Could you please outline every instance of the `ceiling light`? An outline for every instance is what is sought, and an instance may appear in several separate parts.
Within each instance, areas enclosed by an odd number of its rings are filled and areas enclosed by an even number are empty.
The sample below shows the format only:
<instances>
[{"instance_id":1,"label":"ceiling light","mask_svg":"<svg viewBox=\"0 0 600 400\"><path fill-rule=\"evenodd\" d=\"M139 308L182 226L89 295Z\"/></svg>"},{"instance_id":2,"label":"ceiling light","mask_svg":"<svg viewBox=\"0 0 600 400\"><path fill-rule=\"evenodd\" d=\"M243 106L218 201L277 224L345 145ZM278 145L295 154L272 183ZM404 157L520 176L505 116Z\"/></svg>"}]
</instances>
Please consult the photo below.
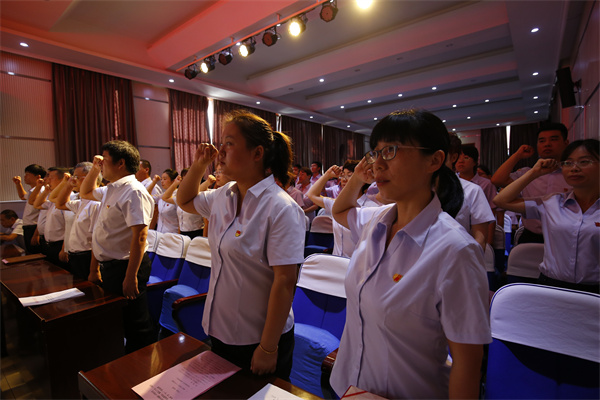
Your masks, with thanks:
<instances>
[{"instance_id":1,"label":"ceiling light","mask_svg":"<svg viewBox=\"0 0 600 400\"><path fill-rule=\"evenodd\" d=\"M369 8L372 4L373 1L371 0L357 0L357 4L359 8L364 9L365 9Z\"/></svg>"},{"instance_id":2,"label":"ceiling light","mask_svg":"<svg viewBox=\"0 0 600 400\"><path fill-rule=\"evenodd\" d=\"M219 61L222 65L226 65L230 63L232 61L233 57L233 55L231 49L228 49L221 52L218 57Z\"/></svg>"},{"instance_id":3,"label":"ceiling light","mask_svg":"<svg viewBox=\"0 0 600 400\"><path fill-rule=\"evenodd\" d=\"M192 64L185 70L184 74L186 77L186 78L190 80L195 78L198 75L199 71L197 64Z\"/></svg>"},{"instance_id":4,"label":"ceiling light","mask_svg":"<svg viewBox=\"0 0 600 400\"><path fill-rule=\"evenodd\" d=\"M488 99L486 99L485 102L487 103L491 100Z\"/></svg>"},{"instance_id":5,"label":"ceiling light","mask_svg":"<svg viewBox=\"0 0 600 400\"><path fill-rule=\"evenodd\" d=\"M8 75L13 75L14 77L15 73L10 71L6 73L8 73Z\"/></svg>"},{"instance_id":6,"label":"ceiling light","mask_svg":"<svg viewBox=\"0 0 600 400\"><path fill-rule=\"evenodd\" d=\"M174 83L176 81L173 79L169 79L170 84L171 83Z\"/></svg>"},{"instance_id":7,"label":"ceiling light","mask_svg":"<svg viewBox=\"0 0 600 400\"><path fill-rule=\"evenodd\" d=\"M262 42L267 46L269 47L275 44L279 38L275 27L274 27L265 31L262 38Z\"/></svg>"},{"instance_id":8,"label":"ceiling light","mask_svg":"<svg viewBox=\"0 0 600 400\"><path fill-rule=\"evenodd\" d=\"M538 114L538 113L537 109L535 112L534 110L534 114Z\"/></svg>"},{"instance_id":9,"label":"ceiling light","mask_svg":"<svg viewBox=\"0 0 600 400\"><path fill-rule=\"evenodd\" d=\"M22 43L21 41L20 46L25 47L29 47L29 45L27 43L23 42Z\"/></svg>"},{"instance_id":10,"label":"ceiling light","mask_svg":"<svg viewBox=\"0 0 600 400\"><path fill-rule=\"evenodd\" d=\"M540 97L537 96L534 96L533 99L536 100Z\"/></svg>"},{"instance_id":11,"label":"ceiling light","mask_svg":"<svg viewBox=\"0 0 600 400\"><path fill-rule=\"evenodd\" d=\"M259 105L261 104L260 101L256 101L256 104Z\"/></svg>"},{"instance_id":12,"label":"ceiling light","mask_svg":"<svg viewBox=\"0 0 600 400\"><path fill-rule=\"evenodd\" d=\"M445 119L441 121L444 123L447 121Z\"/></svg>"},{"instance_id":13,"label":"ceiling light","mask_svg":"<svg viewBox=\"0 0 600 400\"><path fill-rule=\"evenodd\" d=\"M398 93L398 97L402 97L403 95L401 92L399 95Z\"/></svg>"},{"instance_id":14,"label":"ceiling light","mask_svg":"<svg viewBox=\"0 0 600 400\"><path fill-rule=\"evenodd\" d=\"M374 119L375 121L379 119L377 118L376 116Z\"/></svg>"},{"instance_id":15,"label":"ceiling light","mask_svg":"<svg viewBox=\"0 0 600 400\"><path fill-rule=\"evenodd\" d=\"M146 97L145 96L145 100L150 100L150 98Z\"/></svg>"},{"instance_id":16,"label":"ceiling light","mask_svg":"<svg viewBox=\"0 0 600 400\"><path fill-rule=\"evenodd\" d=\"M315 117L311 116L308 118L312 119Z\"/></svg>"},{"instance_id":17,"label":"ceiling light","mask_svg":"<svg viewBox=\"0 0 600 400\"><path fill-rule=\"evenodd\" d=\"M367 103L371 103L372 101L371 100L367 100Z\"/></svg>"},{"instance_id":18,"label":"ceiling light","mask_svg":"<svg viewBox=\"0 0 600 400\"><path fill-rule=\"evenodd\" d=\"M454 132L457 130L454 128L451 130Z\"/></svg>"},{"instance_id":19,"label":"ceiling light","mask_svg":"<svg viewBox=\"0 0 600 400\"><path fill-rule=\"evenodd\" d=\"M207 73L215 69L215 63L216 61L213 55L204 59L200 66L201 71L206 74Z\"/></svg>"},{"instance_id":20,"label":"ceiling light","mask_svg":"<svg viewBox=\"0 0 600 400\"><path fill-rule=\"evenodd\" d=\"M348 125L347 124L347 128L350 128L352 126Z\"/></svg>"},{"instance_id":21,"label":"ceiling light","mask_svg":"<svg viewBox=\"0 0 600 400\"><path fill-rule=\"evenodd\" d=\"M251 39L248 39L243 42L242 43L239 48L239 53L242 57L246 57L249 55L253 54L255 50L255 42L253 38L249 38Z\"/></svg>"},{"instance_id":22,"label":"ceiling light","mask_svg":"<svg viewBox=\"0 0 600 400\"><path fill-rule=\"evenodd\" d=\"M289 33L293 36L297 36L299 35L305 30L306 26L306 16L304 15L300 15L302 16L295 17L290 20L289 31Z\"/></svg>"},{"instance_id":23,"label":"ceiling light","mask_svg":"<svg viewBox=\"0 0 600 400\"><path fill-rule=\"evenodd\" d=\"M498 124L497 122L496 126L500 126L499 122Z\"/></svg>"},{"instance_id":24,"label":"ceiling light","mask_svg":"<svg viewBox=\"0 0 600 400\"><path fill-rule=\"evenodd\" d=\"M458 106L455 104L451 107L456 108Z\"/></svg>"},{"instance_id":25,"label":"ceiling light","mask_svg":"<svg viewBox=\"0 0 600 400\"><path fill-rule=\"evenodd\" d=\"M323 21L328 22L332 21L338 13L337 2L336 0L331 0L330 2L323 4L323 5L320 12L320 17Z\"/></svg>"},{"instance_id":26,"label":"ceiling light","mask_svg":"<svg viewBox=\"0 0 600 400\"><path fill-rule=\"evenodd\" d=\"M323 80L325 79L321 78L320 77L319 82L323 83L325 81Z\"/></svg>"},{"instance_id":27,"label":"ceiling light","mask_svg":"<svg viewBox=\"0 0 600 400\"><path fill-rule=\"evenodd\" d=\"M472 118L469 116L466 118L470 120Z\"/></svg>"},{"instance_id":28,"label":"ceiling light","mask_svg":"<svg viewBox=\"0 0 600 400\"><path fill-rule=\"evenodd\" d=\"M342 106L339 107L342 109L344 109L346 107L342 105Z\"/></svg>"},{"instance_id":29,"label":"ceiling light","mask_svg":"<svg viewBox=\"0 0 600 400\"><path fill-rule=\"evenodd\" d=\"M536 28L531 29L531 33L535 33L539 31L539 28L536 27Z\"/></svg>"},{"instance_id":30,"label":"ceiling light","mask_svg":"<svg viewBox=\"0 0 600 400\"><path fill-rule=\"evenodd\" d=\"M536 76L540 74L537 72L535 72L531 75Z\"/></svg>"},{"instance_id":31,"label":"ceiling light","mask_svg":"<svg viewBox=\"0 0 600 400\"><path fill-rule=\"evenodd\" d=\"M433 89L431 90L437 90L437 87L435 86L431 88Z\"/></svg>"}]
</instances>

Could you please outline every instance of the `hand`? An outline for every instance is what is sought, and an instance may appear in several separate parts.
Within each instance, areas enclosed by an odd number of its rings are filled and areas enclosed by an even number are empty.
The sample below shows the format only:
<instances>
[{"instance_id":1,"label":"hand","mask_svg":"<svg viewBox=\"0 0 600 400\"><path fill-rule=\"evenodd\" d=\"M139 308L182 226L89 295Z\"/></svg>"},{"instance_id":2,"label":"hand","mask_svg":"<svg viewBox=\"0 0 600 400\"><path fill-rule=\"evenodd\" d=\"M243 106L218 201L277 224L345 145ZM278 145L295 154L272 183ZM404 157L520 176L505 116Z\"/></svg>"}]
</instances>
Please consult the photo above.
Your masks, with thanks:
<instances>
[{"instance_id":1,"label":"hand","mask_svg":"<svg viewBox=\"0 0 600 400\"><path fill-rule=\"evenodd\" d=\"M156 183L158 183L161 179L161 178L159 175L155 175L153 178L153 182Z\"/></svg>"},{"instance_id":2,"label":"hand","mask_svg":"<svg viewBox=\"0 0 600 400\"><path fill-rule=\"evenodd\" d=\"M102 283L102 279L101 274L99 269L98 269L94 271L91 270L88 276L88 281L98 284Z\"/></svg>"},{"instance_id":3,"label":"hand","mask_svg":"<svg viewBox=\"0 0 600 400\"><path fill-rule=\"evenodd\" d=\"M14 176L12 179L15 184L20 184L21 182L21 177L19 176Z\"/></svg>"},{"instance_id":4,"label":"hand","mask_svg":"<svg viewBox=\"0 0 600 400\"><path fill-rule=\"evenodd\" d=\"M215 183L216 181L216 177L210 174L209 174L207 178L207 179L211 184L211 185Z\"/></svg>"},{"instance_id":5,"label":"hand","mask_svg":"<svg viewBox=\"0 0 600 400\"><path fill-rule=\"evenodd\" d=\"M93 160L93 168L94 168L101 172L103 164L103 156L99 155L96 155Z\"/></svg>"},{"instance_id":6,"label":"hand","mask_svg":"<svg viewBox=\"0 0 600 400\"><path fill-rule=\"evenodd\" d=\"M181 183L182 179L181 175L178 175L175 179L173 183L177 186L176 187Z\"/></svg>"},{"instance_id":7,"label":"hand","mask_svg":"<svg viewBox=\"0 0 600 400\"><path fill-rule=\"evenodd\" d=\"M533 167L532 172L536 178L550 173L554 171L559 168L559 162L554 159L539 159Z\"/></svg>"},{"instance_id":8,"label":"hand","mask_svg":"<svg viewBox=\"0 0 600 400\"><path fill-rule=\"evenodd\" d=\"M528 158L534 155L535 151L535 150L532 146L528 145L521 145L517 151L516 153L520 159L523 159Z\"/></svg>"},{"instance_id":9,"label":"hand","mask_svg":"<svg viewBox=\"0 0 600 400\"><path fill-rule=\"evenodd\" d=\"M131 300L135 299L139 294L137 276L133 276L133 278L129 278L126 276L123 282L123 294L126 299Z\"/></svg>"},{"instance_id":10,"label":"hand","mask_svg":"<svg viewBox=\"0 0 600 400\"><path fill-rule=\"evenodd\" d=\"M217 148L213 145L208 143L201 143L198 147L195 154L194 158L194 162L199 162L199 163L208 165L214 160L215 160L219 152Z\"/></svg>"},{"instance_id":11,"label":"hand","mask_svg":"<svg viewBox=\"0 0 600 400\"><path fill-rule=\"evenodd\" d=\"M353 175L350 179L357 178L361 180L364 183L372 184L374 181L373 169L373 165L367 163L364 157L355 168Z\"/></svg>"},{"instance_id":12,"label":"hand","mask_svg":"<svg viewBox=\"0 0 600 400\"><path fill-rule=\"evenodd\" d=\"M43 178L38 178L36 182L36 187L40 187L40 188L44 185L45 181Z\"/></svg>"},{"instance_id":13,"label":"hand","mask_svg":"<svg viewBox=\"0 0 600 400\"><path fill-rule=\"evenodd\" d=\"M68 263L69 259L68 252L61 250L58 255L59 260L65 263Z\"/></svg>"},{"instance_id":14,"label":"hand","mask_svg":"<svg viewBox=\"0 0 600 400\"><path fill-rule=\"evenodd\" d=\"M336 177L336 178L340 176L343 172L342 168L336 165L332 165L325 173L325 176L329 179Z\"/></svg>"},{"instance_id":15,"label":"hand","mask_svg":"<svg viewBox=\"0 0 600 400\"><path fill-rule=\"evenodd\" d=\"M77 178L75 176L71 176L69 180L68 181L68 185L69 183L72 187L76 187L77 185Z\"/></svg>"},{"instance_id":16,"label":"hand","mask_svg":"<svg viewBox=\"0 0 600 400\"><path fill-rule=\"evenodd\" d=\"M251 370L254 374L261 375L267 374L275 372L277 363L277 358L278 354L276 350L273 354L268 354L258 346L257 347L253 354L251 362Z\"/></svg>"},{"instance_id":17,"label":"hand","mask_svg":"<svg viewBox=\"0 0 600 400\"><path fill-rule=\"evenodd\" d=\"M64 182L68 182L71 177L71 174L67 172L65 174L64 172L63 180Z\"/></svg>"},{"instance_id":18,"label":"hand","mask_svg":"<svg viewBox=\"0 0 600 400\"><path fill-rule=\"evenodd\" d=\"M40 239L39 235L34 234L31 239L31 245L35 246L39 246L40 244Z\"/></svg>"}]
</instances>

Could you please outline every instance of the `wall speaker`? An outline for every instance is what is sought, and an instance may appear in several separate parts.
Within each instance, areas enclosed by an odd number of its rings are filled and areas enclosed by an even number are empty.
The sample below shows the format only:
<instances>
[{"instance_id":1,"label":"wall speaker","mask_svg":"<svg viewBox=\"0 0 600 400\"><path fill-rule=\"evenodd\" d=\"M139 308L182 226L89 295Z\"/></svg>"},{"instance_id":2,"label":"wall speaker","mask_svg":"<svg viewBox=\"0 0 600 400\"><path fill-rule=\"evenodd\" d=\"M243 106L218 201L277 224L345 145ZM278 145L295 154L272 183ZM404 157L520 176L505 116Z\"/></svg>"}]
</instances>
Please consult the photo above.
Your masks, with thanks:
<instances>
[{"instance_id":1,"label":"wall speaker","mask_svg":"<svg viewBox=\"0 0 600 400\"><path fill-rule=\"evenodd\" d=\"M557 70L556 73L556 82L560 95L562 108L566 108L571 107L576 105L576 102L574 90L575 85L572 80L571 72L569 67L565 67Z\"/></svg>"}]
</instances>

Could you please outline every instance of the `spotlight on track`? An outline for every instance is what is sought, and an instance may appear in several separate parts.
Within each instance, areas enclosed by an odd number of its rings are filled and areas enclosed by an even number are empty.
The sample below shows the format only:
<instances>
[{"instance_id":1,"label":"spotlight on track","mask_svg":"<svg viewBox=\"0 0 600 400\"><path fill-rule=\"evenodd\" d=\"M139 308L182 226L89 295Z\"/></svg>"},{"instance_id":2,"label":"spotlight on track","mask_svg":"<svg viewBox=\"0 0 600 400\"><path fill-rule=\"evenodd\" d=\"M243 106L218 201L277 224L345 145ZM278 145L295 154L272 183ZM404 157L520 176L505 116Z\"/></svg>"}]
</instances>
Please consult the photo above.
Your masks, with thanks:
<instances>
[{"instance_id":1,"label":"spotlight on track","mask_svg":"<svg viewBox=\"0 0 600 400\"><path fill-rule=\"evenodd\" d=\"M215 69L215 63L216 61L213 55L204 59L200 66L200 70L205 74Z\"/></svg>"},{"instance_id":2,"label":"spotlight on track","mask_svg":"<svg viewBox=\"0 0 600 400\"><path fill-rule=\"evenodd\" d=\"M198 66L197 64L193 64L186 68L186 69L184 73L185 77L190 80L194 79L198 74L199 72Z\"/></svg>"},{"instance_id":3,"label":"spotlight on track","mask_svg":"<svg viewBox=\"0 0 600 400\"><path fill-rule=\"evenodd\" d=\"M262 38L262 42L267 46L269 47L275 44L279 38L279 37L276 31L276 27L274 27L267 29L264 33Z\"/></svg>"},{"instance_id":4,"label":"spotlight on track","mask_svg":"<svg viewBox=\"0 0 600 400\"><path fill-rule=\"evenodd\" d=\"M253 54L255 50L255 43L254 38L250 38L242 42L242 43L239 48L239 53L242 57L246 57L249 55Z\"/></svg>"},{"instance_id":5,"label":"spotlight on track","mask_svg":"<svg viewBox=\"0 0 600 400\"><path fill-rule=\"evenodd\" d=\"M228 49L221 52L218 57L219 61L222 65L226 65L230 63L232 61L233 57L233 55L231 49Z\"/></svg>"},{"instance_id":6,"label":"spotlight on track","mask_svg":"<svg viewBox=\"0 0 600 400\"><path fill-rule=\"evenodd\" d=\"M292 18L290 21L289 28L289 33L293 36L297 36L301 34L306 28L306 25L307 19L305 15L300 15L300 16Z\"/></svg>"},{"instance_id":7,"label":"spotlight on track","mask_svg":"<svg viewBox=\"0 0 600 400\"><path fill-rule=\"evenodd\" d=\"M338 12L337 4L337 0L331 0L330 2L323 4L323 5L320 12L320 17L323 21L328 22L332 21L336 16Z\"/></svg>"}]
</instances>

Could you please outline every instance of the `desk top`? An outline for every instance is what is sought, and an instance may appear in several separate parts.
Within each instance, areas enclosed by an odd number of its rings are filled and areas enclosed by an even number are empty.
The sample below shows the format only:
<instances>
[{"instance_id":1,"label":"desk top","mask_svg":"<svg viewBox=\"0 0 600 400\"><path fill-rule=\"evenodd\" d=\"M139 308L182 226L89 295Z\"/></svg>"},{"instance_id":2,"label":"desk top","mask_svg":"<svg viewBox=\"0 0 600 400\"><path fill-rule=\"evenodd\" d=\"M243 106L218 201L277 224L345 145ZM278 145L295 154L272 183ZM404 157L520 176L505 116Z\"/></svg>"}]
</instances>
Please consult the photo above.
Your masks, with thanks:
<instances>
[{"instance_id":1,"label":"desk top","mask_svg":"<svg viewBox=\"0 0 600 400\"><path fill-rule=\"evenodd\" d=\"M79 388L82 394L89 399L134 399L140 397L130 388L202 352L211 349L206 344L182 333L178 333L88 372L79 372ZM274 376L264 377L255 376L251 372L241 370L197 398L202 399L247 399L261 389L267 384L271 383L299 397L309 400L315 400L320 398Z\"/></svg>"}]
</instances>

